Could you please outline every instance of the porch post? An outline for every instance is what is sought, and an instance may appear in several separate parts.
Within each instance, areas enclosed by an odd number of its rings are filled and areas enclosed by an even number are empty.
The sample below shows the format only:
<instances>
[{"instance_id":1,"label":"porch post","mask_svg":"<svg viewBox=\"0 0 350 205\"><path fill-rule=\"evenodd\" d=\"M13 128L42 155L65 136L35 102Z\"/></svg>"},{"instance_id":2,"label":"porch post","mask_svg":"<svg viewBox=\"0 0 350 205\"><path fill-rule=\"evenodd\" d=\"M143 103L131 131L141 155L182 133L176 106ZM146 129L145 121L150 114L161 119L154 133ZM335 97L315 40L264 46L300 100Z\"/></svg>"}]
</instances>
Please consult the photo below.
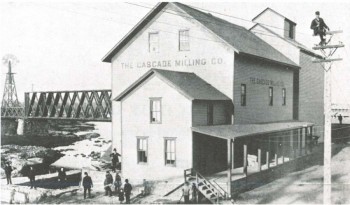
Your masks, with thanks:
<instances>
[{"instance_id":1,"label":"porch post","mask_svg":"<svg viewBox=\"0 0 350 205\"><path fill-rule=\"evenodd\" d=\"M310 149L310 153L312 153L313 149L313 126L311 126L310 131L310 136L309 141L310 139L309 143L311 143L309 145Z\"/></svg>"},{"instance_id":2,"label":"porch post","mask_svg":"<svg viewBox=\"0 0 350 205\"><path fill-rule=\"evenodd\" d=\"M309 154L307 152L308 147L307 144L308 132L308 128L310 127L305 127L304 138L304 155L305 155Z\"/></svg>"},{"instance_id":3,"label":"porch post","mask_svg":"<svg viewBox=\"0 0 350 205\"><path fill-rule=\"evenodd\" d=\"M261 169L261 159L262 161L261 154L261 148L258 148L258 168L260 173Z\"/></svg>"},{"instance_id":4,"label":"porch post","mask_svg":"<svg viewBox=\"0 0 350 205\"><path fill-rule=\"evenodd\" d=\"M245 142L244 147L243 162L244 167L243 170L244 173L247 177L247 171L248 173L247 166L247 145Z\"/></svg>"},{"instance_id":5,"label":"porch post","mask_svg":"<svg viewBox=\"0 0 350 205\"><path fill-rule=\"evenodd\" d=\"M285 137L284 136L279 140L281 143L281 149L282 161L282 165L285 161L284 156L285 158L284 153L285 149L284 148L284 141Z\"/></svg>"},{"instance_id":6,"label":"porch post","mask_svg":"<svg viewBox=\"0 0 350 205\"><path fill-rule=\"evenodd\" d=\"M293 138L294 130L291 130L290 133L290 159L293 159L294 157L294 145Z\"/></svg>"},{"instance_id":7,"label":"porch post","mask_svg":"<svg viewBox=\"0 0 350 205\"><path fill-rule=\"evenodd\" d=\"M270 167L270 160L269 156L270 150L270 136L268 136L268 146L266 154L266 157L267 169L271 168Z\"/></svg>"},{"instance_id":8,"label":"porch post","mask_svg":"<svg viewBox=\"0 0 350 205\"><path fill-rule=\"evenodd\" d=\"M227 178L228 176L227 181L227 191L229 195L228 197L231 198L231 193L232 177L232 166L231 168L232 164L231 165L232 161L232 145L231 141L233 140L229 139L227 141Z\"/></svg>"},{"instance_id":9,"label":"porch post","mask_svg":"<svg viewBox=\"0 0 350 205\"><path fill-rule=\"evenodd\" d=\"M234 169L234 162L235 158L234 151L234 138L231 142L231 167L233 171Z\"/></svg>"},{"instance_id":10,"label":"porch post","mask_svg":"<svg viewBox=\"0 0 350 205\"><path fill-rule=\"evenodd\" d=\"M301 137L302 129L302 128L298 130L298 150L299 154L298 152L298 157L300 157L302 152L301 151L301 139L302 135Z\"/></svg>"},{"instance_id":11,"label":"porch post","mask_svg":"<svg viewBox=\"0 0 350 205\"><path fill-rule=\"evenodd\" d=\"M275 155L275 166L279 165L278 164L279 149L279 138L277 137L273 138L275 139L275 148L276 146Z\"/></svg>"}]
</instances>

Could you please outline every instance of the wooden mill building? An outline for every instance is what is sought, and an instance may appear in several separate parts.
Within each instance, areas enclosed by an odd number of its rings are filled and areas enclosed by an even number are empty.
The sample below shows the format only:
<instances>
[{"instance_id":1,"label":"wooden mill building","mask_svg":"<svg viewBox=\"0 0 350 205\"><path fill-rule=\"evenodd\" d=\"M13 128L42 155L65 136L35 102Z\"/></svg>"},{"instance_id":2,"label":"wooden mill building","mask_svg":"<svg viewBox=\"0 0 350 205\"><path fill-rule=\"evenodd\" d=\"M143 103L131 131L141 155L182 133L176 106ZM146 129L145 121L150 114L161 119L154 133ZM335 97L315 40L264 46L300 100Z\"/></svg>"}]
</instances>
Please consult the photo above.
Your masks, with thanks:
<instances>
[{"instance_id":1,"label":"wooden mill building","mask_svg":"<svg viewBox=\"0 0 350 205\"><path fill-rule=\"evenodd\" d=\"M155 180L183 176L184 169L193 168L204 175L227 170L229 178L233 168L247 166L247 156L259 156L260 164L275 160L274 155L292 158L306 152L308 137L316 133L322 140L323 110L323 70L321 66L310 61L317 55L295 40L296 23L269 8L253 19L256 25L249 30L209 14L180 3L169 3L164 2L156 5L138 24L105 55L103 62L111 63L112 75L113 115L113 144L122 155L122 175L135 180L150 179ZM265 24L285 28L281 30L268 28ZM258 35L256 30L269 32L270 35Z\"/></svg>"}]
</instances>

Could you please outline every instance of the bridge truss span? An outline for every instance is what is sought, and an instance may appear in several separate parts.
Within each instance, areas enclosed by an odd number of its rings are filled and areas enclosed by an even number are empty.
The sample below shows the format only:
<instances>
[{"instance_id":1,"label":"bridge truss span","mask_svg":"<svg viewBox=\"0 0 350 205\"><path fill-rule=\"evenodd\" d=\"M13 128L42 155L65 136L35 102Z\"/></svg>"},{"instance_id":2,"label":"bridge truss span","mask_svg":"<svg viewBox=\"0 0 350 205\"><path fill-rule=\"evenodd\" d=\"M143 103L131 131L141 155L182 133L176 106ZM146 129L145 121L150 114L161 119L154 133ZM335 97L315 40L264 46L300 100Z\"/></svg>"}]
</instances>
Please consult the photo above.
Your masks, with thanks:
<instances>
[{"instance_id":1,"label":"bridge truss span","mask_svg":"<svg viewBox=\"0 0 350 205\"><path fill-rule=\"evenodd\" d=\"M111 90L85 90L81 91L61 91L39 92L29 92L25 93L25 117L31 119L58 119L92 121L111 121L112 111Z\"/></svg>"}]
</instances>

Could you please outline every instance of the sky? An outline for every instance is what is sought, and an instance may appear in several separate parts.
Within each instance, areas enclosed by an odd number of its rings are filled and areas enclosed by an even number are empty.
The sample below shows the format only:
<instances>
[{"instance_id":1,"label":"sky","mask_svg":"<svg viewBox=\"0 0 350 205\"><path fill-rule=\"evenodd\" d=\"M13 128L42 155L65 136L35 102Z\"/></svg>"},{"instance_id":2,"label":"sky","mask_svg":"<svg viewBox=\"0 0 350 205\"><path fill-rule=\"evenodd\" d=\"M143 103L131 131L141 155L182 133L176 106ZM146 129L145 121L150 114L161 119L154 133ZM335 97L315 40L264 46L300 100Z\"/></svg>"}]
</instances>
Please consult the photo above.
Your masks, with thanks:
<instances>
[{"instance_id":1,"label":"sky","mask_svg":"<svg viewBox=\"0 0 350 205\"><path fill-rule=\"evenodd\" d=\"M0 1L0 58L9 53L14 55L20 60L13 68L15 75L18 97L22 101L24 97L24 92L37 91L80 90L111 89L111 65L100 60L157 2L132 2L138 6L122 2L102 1L95 2L73 1L33 1L29 2L23 1ZM303 1L290 1L282 3L275 1L217 2L195 1L185 3L191 6L197 7L231 16L229 17L212 13L214 15L249 29L254 24L250 20L267 7L271 8L297 23L296 32L296 39L310 48L319 41L318 37L313 37L310 28L310 24L316 10L320 11L321 15L332 30L343 30L343 34L339 35L339 40L345 44L345 48L338 50L335 57L341 57L345 60L332 64L332 103L350 103L350 47L350 26L348 22L350 18L350 3L335 1L331 3L316 1ZM2 93L7 65L0 64L1 82L1 91ZM249 20L244 21L233 17Z\"/></svg>"}]
</instances>

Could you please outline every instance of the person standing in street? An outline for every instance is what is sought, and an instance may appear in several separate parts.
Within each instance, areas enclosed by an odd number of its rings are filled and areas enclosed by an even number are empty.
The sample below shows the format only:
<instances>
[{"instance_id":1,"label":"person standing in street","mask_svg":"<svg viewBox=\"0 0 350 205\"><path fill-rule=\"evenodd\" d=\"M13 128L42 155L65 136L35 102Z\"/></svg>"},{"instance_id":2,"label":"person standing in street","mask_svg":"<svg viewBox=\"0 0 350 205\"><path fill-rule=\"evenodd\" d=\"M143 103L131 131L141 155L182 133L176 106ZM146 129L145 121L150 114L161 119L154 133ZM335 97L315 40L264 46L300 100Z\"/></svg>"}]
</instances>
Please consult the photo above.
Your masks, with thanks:
<instances>
[{"instance_id":1,"label":"person standing in street","mask_svg":"<svg viewBox=\"0 0 350 205\"><path fill-rule=\"evenodd\" d=\"M91 188L93 187L93 183L91 177L87 175L89 174L86 172L84 172L84 176L85 175L83 179L83 184L82 182L84 189L84 199L86 199L86 192L88 192L88 198L91 198Z\"/></svg>"},{"instance_id":2,"label":"person standing in street","mask_svg":"<svg viewBox=\"0 0 350 205\"><path fill-rule=\"evenodd\" d=\"M36 189L35 178L35 172L32 166L30 166L30 169L28 175L29 180L30 178L30 184L32 190L33 188Z\"/></svg>"},{"instance_id":3,"label":"person standing in street","mask_svg":"<svg viewBox=\"0 0 350 205\"><path fill-rule=\"evenodd\" d=\"M105 196L109 195L111 198L112 194L112 190L111 188L113 184L113 178L109 171L106 172L106 177L104 181L105 195Z\"/></svg>"},{"instance_id":4,"label":"person standing in street","mask_svg":"<svg viewBox=\"0 0 350 205\"><path fill-rule=\"evenodd\" d=\"M123 189L120 189L118 195L120 203L121 205L124 200L124 193Z\"/></svg>"},{"instance_id":5,"label":"person standing in street","mask_svg":"<svg viewBox=\"0 0 350 205\"><path fill-rule=\"evenodd\" d=\"M183 190L182 188L183 193L184 201L185 204L189 204L190 201L189 200L191 188L189 184L190 183L186 181Z\"/></svg>"},{"instance_id":6,"label":"person standing in street","mask_svg":"<svg viewBox=\"0 0 350 205\"><path fill-rule=\"evenodd\" d=\"M117 172L115 178L115 183L114 181L115 189L115 193L118 194L122 185L121 176L120 177L119 172Z\"/></svg>"},{"instance_id":7,"label":"person standing in street","mask_svg":"<svg viewBox=\"0 0 350 205\"><path fill-rule=\"evenodd\" d=\"M192 186L192 202L195 203L197 202L197 188L195 183L193 183Z\"/></svg>"},{"instance_id":8,"label":"person standing in street","mask_svg":"<svg viewBox=\"0 0 350 205\"><path fill-rule=\"evenodd\" d=\"M12 184L11 174L13 170L12 167L9 162L7 162L4 169L5 171L5 173L7 181L7 185Z\"/></svg>"},{"instance_id":9,"label":"person standing in street","mask_svg":"<svg viewBox=\"0 0 350 205\"><path fill-rule=\"evenodd\" d=\"M125 179L124 190L126 201L127 204L130 204L130 197L132 189L132 188L131 184L130 184L128 179Z\"/></svg>"},{"instance_id":10,"label":"person standing in street","mask_svg":"<svg viewBox=\"0 0 350 205\"><path fill-rule=\"evenodd\" d=\"M59 189L63 189L65 185L67 178L66 173L64 169L65 168L61 168L58 173L58 177Z\"/></svg>"},{"instance_id":11,"label":"person standing in street","mask_svg":"<svg viewBox=\"0 0 350 205\"><path fill-rule=\"evenodd\" d=\"M342 124L343 117L340 113L338 116L339 124Z\"/></svg>"},{"instance_id":12,"label":"person standing in street","mask_svg":"<svg viewBox=\"0 0 350 205\"><path fill-rule=\"evenodd\" d=\"M117 152L116 148L114 148L113 151L110 156L112 157L112 171L115 172L116 172L117 166L119 164L119 160L118 156L122 156L118 153Z\"/></svg>"}]
</instances>

